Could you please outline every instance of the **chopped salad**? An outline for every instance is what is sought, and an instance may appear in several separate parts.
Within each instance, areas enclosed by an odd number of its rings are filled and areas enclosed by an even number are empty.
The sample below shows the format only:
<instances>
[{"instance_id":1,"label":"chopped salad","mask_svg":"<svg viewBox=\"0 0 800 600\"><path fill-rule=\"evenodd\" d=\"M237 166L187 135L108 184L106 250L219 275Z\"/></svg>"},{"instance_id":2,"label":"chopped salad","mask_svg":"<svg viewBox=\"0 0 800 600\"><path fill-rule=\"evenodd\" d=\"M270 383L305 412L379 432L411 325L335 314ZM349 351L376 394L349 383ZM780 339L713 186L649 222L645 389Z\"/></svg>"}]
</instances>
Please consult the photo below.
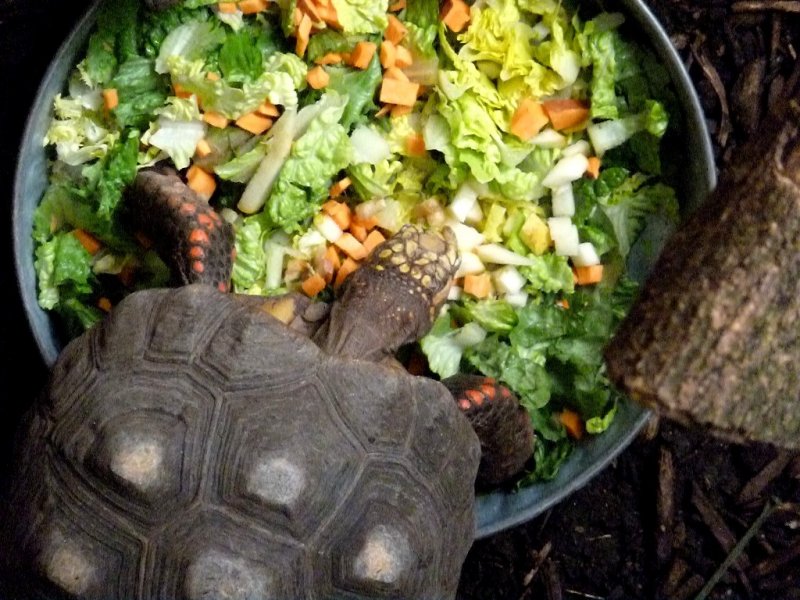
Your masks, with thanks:
<instances>
[{"instance_id":1,"label":"chopped salad","mask_svg":"<svg viewBox=\"0 0 800 600\"><path fill-rule=\"evenodd\" d=\"M424 355L431 373L443 378L461 371L484 373L511 387L530 414L537 436L534 465L518 484L552 478L581 437L603 433L614 418L621 397L606 378L601 351L638 292L629 267L639 254L656 254L643 230L676 223L679 203L663 172L660 148L675 104L665 70L649 52L623 35L621 14L583 14L566 1L544 0L326 0L185 0L162 12L149 11L137 0L116 0L101 6L84 54L54 104L54 115L44 143L53 151L48 186L34 218L39 304L58 314L68 335L78 335L133 290L165 285L170 273L159 257L123 223L122 191L142 168L169 159L193 189L234 226L236 251L231 284L235 293L269 295L295 290L326 300L374 247L409 222L454 230L462 262L445 309L411 355Z\"/></svg>"}]
</instances>

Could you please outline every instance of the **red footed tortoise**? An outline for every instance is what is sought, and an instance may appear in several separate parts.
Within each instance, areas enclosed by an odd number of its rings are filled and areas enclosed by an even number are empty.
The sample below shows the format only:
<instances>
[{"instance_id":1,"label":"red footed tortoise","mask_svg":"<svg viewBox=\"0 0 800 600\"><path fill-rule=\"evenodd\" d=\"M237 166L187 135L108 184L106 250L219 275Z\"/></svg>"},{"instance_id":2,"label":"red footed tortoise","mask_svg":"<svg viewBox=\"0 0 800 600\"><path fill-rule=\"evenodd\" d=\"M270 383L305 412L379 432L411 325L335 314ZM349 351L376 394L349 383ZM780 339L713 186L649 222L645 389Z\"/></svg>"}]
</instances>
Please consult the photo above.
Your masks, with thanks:
<instances>
[{"instance_id":1,"label":"red footed tortoise","mask_svg":"<svg viewBox=\"0 0 800 600\"><path fill-rule=\"evenodd\" d=\"M388 598L441 599L454 598L462 563L473 540L475 483L483 446L482 469L490 480L503 480L521 468L532 452L531 424L514 398L491 380L461 376L444 383L406 373L392 358L396 349L425 335L445 298L458 262L452 232L432 233L410 225L375 249L366 263L346 280L329 309L296 295L270 299L237 296L220 292L230 273L230 248L211 243L232 241L224 221L197 222L205 207L173 173L142 170L125 201L163 209L167 230L188 243L169 241L161 249L171 257L178 288L141 291L126 297L101 324L71 342L57 359L49 384L25 420L2 538L7 545L0 562L14 587L11 597L127 599ZM199 225L214 235L191 237ZM151 227L151 239L162 239Z\"/></svg>"}]
</instances>

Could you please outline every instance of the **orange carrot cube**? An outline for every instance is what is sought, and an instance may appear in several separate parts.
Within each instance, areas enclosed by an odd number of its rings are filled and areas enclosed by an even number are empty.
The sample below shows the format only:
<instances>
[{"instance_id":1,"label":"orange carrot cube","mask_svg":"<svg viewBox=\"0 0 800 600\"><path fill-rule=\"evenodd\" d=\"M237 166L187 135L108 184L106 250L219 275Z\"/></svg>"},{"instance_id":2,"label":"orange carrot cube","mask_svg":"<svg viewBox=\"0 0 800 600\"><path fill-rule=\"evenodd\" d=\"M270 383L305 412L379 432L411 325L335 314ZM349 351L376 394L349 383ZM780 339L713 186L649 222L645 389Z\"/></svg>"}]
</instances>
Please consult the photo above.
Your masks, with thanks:
<instances>
[{"instance_id":1,"label":"orange carrot cube","mask_svg":"<svg viewBox=\"0 0 800 600\"><path fill-rule=\"evenodd\" d=\"M559 99L546 101L542 103L543 108L555 130L562 130L578 126L585 122L589 119L589 107L582 101L571 99Z\"/></svg>"},{"instance_id":2,"label":"orange carrot cube","mask_svg":"<svg viewBox=\"0 0 800 600\"><path fill-rule=\"evenodd\" d=\"M348 256L354 260L360 260L366 257L366 251L362 243L355 238L353 234L347 232L344 233L334 242L336 246L346 253Z\"/></svg>"},{"instance_id":3,"label":"orange carrot cube","mask_svg":"<svg viewBox=\"0 0 800 600\"><path fill-rule=\"evenodd\" d=\"M350 186L352 182L349 177L345 177L332 185L329 192L330 197L334 198L338 197Z\"/></svg>"},{"instance_id":4,"label":"orange carrot cube","mask_svg":"<svg viewBox=\"0 0 800 600\"><path fill-rule=\"evenodd\" d=\"M221 129L227 127L229 120L221 114L214 112L208 112L203 113L203 120L210 125L217 128Z\"/></svg>"},{"instance_id":5,"label":"orange carrot cube","mask_svg":"<svg viewBox=\"0 0 800 600\"><path fill-rule=\"evenodd\" d=\"M397 55L397 47L390 40L385 40L381 43L380 56L380 62L384 69L394 67Z\"/></svg>"},{"instance_id":6,"label":"orange carrot cube","mask_svg":"<svg viewBox=\"0 0 800 600\"><path fill-rule=\"evenodd\" d=\"M273 125L273 120L257 112L255 112L244 115L235 121L236 125L242 129L256 135L260 135L269 129Z\"/></svg>"},{"instance_id":7,"label":"orange carrot cube","mask_svg":"<svg viewBox=\"0 0 800 600\"><path fill-rule=\"evenodd\" d=\"M490 296L492 291L491 275L485 272L480 274L469 274L464 277L463 291L468 294L480 299L486 298Z\"/></svg>"},{"instance_id":8,"label":"orange carrot cube","mask_svg":"<svg viewBox=\"0 0 800 600\"><path fill-rule=\"evenodd\" d=\"M330 83L330 77L323 67L318 65L308 71L306 79L310 87L317 90L324 88Z\"/></svg>"},{"instance_id":9,"label":"orange carrot cube","mask_svg":"<svg viewBox=\"0 0 800 600\"><path fill-rule=\"evenodd\" d=\"M380 90L380 101L385 103L396 104L406 106L413 106L416 102L420 84L388 78L384 78Z\"/></svg>"},{"instance_id":10,"label":"orange carrot cube","mask_svg":"<svg viewBox=\"0 0 800 600\"><path fill-rule=\"evenodd\" d=\"M396 58L395 63L397 67L401 69L409 67L413 62L413 58L410 51L406 47L402 46L396 46Z\"/></svg>"},{"instance_id":11,"label":"orange carrot cube","mask_svg":"<svg viewBox=\"0 0 800 600\"><path fill-rule=\"evenodd\" d=\"M529 98L524 98L519 105L511 119L509 131L525 142L537 134L548 122L548 117L541 103Z\"/></svg>"},{"instance_id":12,"label":"orange carrot cube","mask_svg":"<svg viewBox=\"0 0 800 600\"><path fill-rule=\"evenodd\" d=\"M361 41L356 44L355 50L351 53L350 62L354 67L361 69L367 69L377 49L376 43L371 42Z\"/></svg>"},{"instance_id":13,"label":"orange carrot cube","mask_svg":"<svg viewBox=\"0 0 800 600\"><path fill-rule=\"evenodd\" d=\"M195 154L199 157L203 158L208 156L212 153L212 149L209 143L206 139L202 139L197 143Z\"/></svg>"},{"instance_id":14,"label":"orange carrot cube","mask_svg":"<svg viewBox=\"0 0 800 600\"><path fill-rule=\"evenodd\" d=\"M589 285L598 283L602 280L603 272L603 264L594 265L583 267L575 267L574 272L576 285Z\"/></svg>"},{"instance_id":15,"label":"orange carrot cube","mask_svg":"<svg viewBox=\"0 0 800 600\"><path fill-rule=\"evenodd\" d=\"M326 285L325 279L319 273L315 273L303 281L301 285L301 289L307 296L312 297L318 295L321 291L325 289Z\"/></svg>"},{"instance_id":16,"label":"orange carrot cube","mask_svg":"<svg viewBox=\"0 0 800 600\"><path fill-rule=\"evenodd\" d=\"M447 0L442 9L440 16L440 20L453 32L461 32L471 19L470 8L463 0Z\"/></svg>"},{"instance_id":17,"label":"orange carrot cube","mask_svg":"<svg viewBox=\"0 0 800 600\"><path fill-rule=\"evenodd\" d=\"M368 254L369 254L379 245L385 241L385 238L381 232L377 230L372 230L367 236L363 243L364 246Z\"/></svg>"},{"instance_id":18,"label":"orange carrot cube","mask_svg":"<svg viewBox=\"0 0 800 600\"><path fill-rule=\"evenodd\" d=\"M196 165L192 165L187 172L187 186L196 193L199 198L208 201L212 196L216 188L216 181L214 176Z\"/></svg>"},{"instance_id":19,"label":"orange carrot cube","mask_svg":"<svg viewBox=\"0 0 800 600\"><path fill-rule=\"evenodd\" d=\"M396 16L390 14L388 17L388 25L384 37L396 45L400 45L399 44L408 32L407 28L403 24Z\"/></svg>"},{"instance_id":20,"label":"orange carrot cube","mask_svg":"<svg viewBox=\"0 0 800 600\"><path fill-rule=\"evenodd\" d=\"M587 168L586 173L590 178L595 179L599 178L599 174L601 163L600 158L596 156L588 157L588 164Z\"/></svg>"},{"instance_id":21,"label":"orange carrot cube","mask_svg":"<svg viewBox=\"0 0 800 600\"><path fill-rule=\"evenodd\" d=\"M73 234L90 255L95 255L102 247L101 242L91 234L82 229L78 228L72 231Z\"/></svg>"},{"instance_id":22,"label":"orange carrot cube","mask_svg":"<svg viewBox=\"0 0 800 600\"><path fill-rule=\"evenodd\" d=\"M114 88L103 89L102 93L104 104L105 110L112 110L119 105L119 99L117 90Z\"/></svg>"},{"instance_id":23,"label":"orange carrot cube","mask_svg":"<svg viewBox=\"0 0 800 600\"><path fill-rule=\"evenodd\" d=\"M334 283L335 288L339 287L346 279L346 278L358 268L358 263L353 259L348 257L342 262L341 266L337 271L336 277Z\"/></svg>"}]
</instances>

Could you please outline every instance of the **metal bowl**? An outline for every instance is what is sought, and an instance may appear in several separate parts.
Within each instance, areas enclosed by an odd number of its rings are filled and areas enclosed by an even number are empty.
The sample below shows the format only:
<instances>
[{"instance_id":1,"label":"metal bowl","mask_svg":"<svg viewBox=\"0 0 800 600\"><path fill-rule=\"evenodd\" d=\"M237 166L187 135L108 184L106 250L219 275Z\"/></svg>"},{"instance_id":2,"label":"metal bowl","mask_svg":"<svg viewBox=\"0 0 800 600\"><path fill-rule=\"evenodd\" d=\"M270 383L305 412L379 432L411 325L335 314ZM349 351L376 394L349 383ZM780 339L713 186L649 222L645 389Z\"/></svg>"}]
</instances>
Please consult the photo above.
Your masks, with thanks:
<instances>
[{"instance_id":1,"label":"metal bowl","mask_svg":"<svg viewBox=\"0 0 800 600\"><path fill-rule=\"evenodd\" d=\"M29 114L20 149L14 184L13 205L14 258L19 287L30 328L46 365L53 365L65 342L59 336L53 318L38 306L32 235L33 214L47 186L47 157L42 142L51 119L53 98L64 89L66 81L88 38L99 2L95 2L77 24L56 54L42 81ZM584 485L629 445L648 418L648 412L628 401L621 406L611 427L601 435L592 437L579 445L552 481L531 486L516 492L497 491L479 496L476 507L477 538L485 537L533 518ZM684 114L671 116L680 120L684 138L672 155L682 176L676 183L684 209L691 209L699 204L715 186L716 178L713 154L702 111L690 79L664 30L642 0L617 0L602 3L604 10L623 12L627 16L626 32L651 47L668 71Z\"/></svg>"}]
</instances>

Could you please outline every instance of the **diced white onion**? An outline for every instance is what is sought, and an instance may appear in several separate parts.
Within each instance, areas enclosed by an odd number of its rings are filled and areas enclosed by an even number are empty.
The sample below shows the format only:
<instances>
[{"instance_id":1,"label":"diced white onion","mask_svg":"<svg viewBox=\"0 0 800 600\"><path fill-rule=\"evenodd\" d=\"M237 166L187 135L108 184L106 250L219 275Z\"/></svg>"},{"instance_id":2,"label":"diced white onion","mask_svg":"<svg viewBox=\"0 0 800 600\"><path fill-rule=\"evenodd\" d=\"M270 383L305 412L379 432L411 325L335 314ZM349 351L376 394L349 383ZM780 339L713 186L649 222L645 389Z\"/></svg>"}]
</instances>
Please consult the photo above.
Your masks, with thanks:
<instances>
[{"instance_id":1,"label":"diced white onion","mask_svg":"<svg viewBox=\"0 0 800 600\"><path fill-rule=\"evenodd\" d=\"M547 148L563 148L567 144L567 139L564 135L551 128L543 130L535 136L529 140L529 144Z\"/></svg>"},{"instance_id":2,"label":"diced white onion","mask_svg":"<svg viewBox=\"0 0 800 600\"><path fill-rule=\"evenodd\" d=\"M566 184L552 189L552 212L554 217L572 217L575 213L575 205L572 184Z\"/></svg>"},{"instance_id":3,"label":"diced white onion","mask_svg":"<svg viewBox=\"0 0 800 600\"><path fill-rule=\"evenodd\" d=\"M355 209L356 213L360 219L365 220L374 216L386 207L386 200L383 198L377 198L356 205Z\"/></svg>"},{"instance_id":4,"label":"diced white onion","mask_svg":"<svg viewBox=\"0 0 800 600\"><path fill-rule=\"evenodd\" d=\"M475 251L479 258L485 263L508 265L529 266L534 262L529 258L514 252L498 244L485 244L477 247Z\"/></svg>"},{"instance_id":5,"label":"diced white onion","mask_svg":"<svg viewBox=\"0 0 800 600\"><path fill-rule=\"evenodd\" d=\"M571 257L573 264L577 267L586 267L600 264L600 258L595 248L591 242L585 242L579 244L577 253Z\"/></svg>"},{"instance_id":6,"label":"diced white onion","mask_svg":"<svg viewBox=\"0 0 800 600\"><path fill-rule=\"evenodd\" d=\"M391 150L389 144L383 136L373 129L365 126L358 126L349 137L353 148L353 164L366 163L374 165L391 156Z\"/></svg>"},{"instance_id":7,"label":"diced white onion","mask_svg":"<svg viewBox=\"0 0 800 600\"><path fill-rule=\"evenodd\" d=\"M526 280L515 267L511 265L507 265L493 272L492 275L496 290L502 294L517 293L524 287Z\"/></svg>"},{"instance_id":8,"label":"diced white onion","mask_svg":"<svg viewBox=\"0 0 800 600\"><path fill-rule=\"evenodd\" d=\"M591 155L591 148L589 142L585 140L578 140L578 141L570 145L563 149L562 156L566 157L571 156L578 154L582 154L587 157Z\"/></svg>"},{"instance_id":9,"label":"diced white onion","mask_svg":"<svg viewBox=\"0 0 800 600\"><path fill-rule=\"evenodd\" d=\"M452 200L448 206L447 211L453 218L462 223L466 220L473 208L477 204L478 192L471 186L469 182L464 182L458 189L454 195Z\"/></svg>"},{"instance_id":10,"label":"diced white onion","mask_svg":"<svg viewBox=\"0 0 800 600\"><path fill-rule=\"evenodd\" d=\"M457 278L472 274L478 274L485 271L485 266L478 256L472 252L467 251L465 252L459 252L460 258L460 264L455 276Z\"/></svg>"},{"instance_id":11,"label":"diced white onion","mask_svg":"<svg viewBox=\"0 0 800 600\"><path fill-rule=\"evenodd\" d=\"M330 215L324 214L317 214L314 219L314 224L316 228L329 242L334 243L342 236L343 231Z\"/></svg>"},{"instance_id":12,"label":"diced white onion","mask_svg":"<svg viewBox=\"0 0 800 600\"><path fill-rule=\"evenodd\" d=\"M554 217L547 220L550 230L550 234L555 246L555 254L562 256L573 256L578 253L579 239L577 228L568 217Z\"/></svg>"},{"instance_id":13,"label":"diced white onion","mask_svg":"<svg viewBox=\"0 0 800 600\"><path fill-rule=\"evenodd\" d=\"M450 227L455 235L458 249L466 251L471 251L484 242L484 236L474 228L454 220L448 220L445 225Z\"/></svg>"},{"instance_id":14,"label":"diced white onion","mask_svg":"<svg viewBox=\"0 0 800 600\"><path fill-rule=\"evenodd\" d=\"M227 222L231 224L235 224L240 218L238 213L232 209L227 207L223 207L220 211L221 218Z\"/></svg>"},{"instance_id":15,"label":"diced white onion","mask_svg":"<svg viewBox=\"0 0 800 600\"><path fill-rule=\"evenodd\" d=\"M588 158L580 153L560 159L542 181L542 185L548 188L553 189L580 179L585 172L588 166Z\"/></svg>"},{"instance_id":16,"label":"diced white onion","mask_svg":"<svg viewBox=\"0 0 800 600\"><path fill-rule=\"evenodd\" d=\"M631 128L629 122L625 119L603 121L592 124L587 129L590 140L597 156L601 156L607 151L622 144L632 136L635 130Z\"/></svg>"},{"instance_id":17,"label":"diced white onion","mask_svg":"<svg viewBox=\"0 0 800 600\"><path fill-rule=\"evenodd\" d=\"M472 225L478 225L483 219L483 212L481 208L480 203L476 202L468 214L465 220L466 223Z\"/></svg>"},{"instance_id":18,"label":"diced white onion","mask_svg":"<svg viewBox=\"0 0 800 600\"><path fill-rule=\"evenodd\" d=\"M448 293L448 300L453 301L457 301L461 299L463 293L463 289L460 286L452 285Z\"/></svg>"},{"instance_id":19,"label":"diced white onion","mask_svg":"<svg viewBox=\"0 0 800 600\"><path fill-rule=\"evenodd\" d=\"M511 293L507 293L504 298L510 305L517 307L524 307L527 303L529 296L527 292L521 291Z\"/></svg>"}]
</instances>

